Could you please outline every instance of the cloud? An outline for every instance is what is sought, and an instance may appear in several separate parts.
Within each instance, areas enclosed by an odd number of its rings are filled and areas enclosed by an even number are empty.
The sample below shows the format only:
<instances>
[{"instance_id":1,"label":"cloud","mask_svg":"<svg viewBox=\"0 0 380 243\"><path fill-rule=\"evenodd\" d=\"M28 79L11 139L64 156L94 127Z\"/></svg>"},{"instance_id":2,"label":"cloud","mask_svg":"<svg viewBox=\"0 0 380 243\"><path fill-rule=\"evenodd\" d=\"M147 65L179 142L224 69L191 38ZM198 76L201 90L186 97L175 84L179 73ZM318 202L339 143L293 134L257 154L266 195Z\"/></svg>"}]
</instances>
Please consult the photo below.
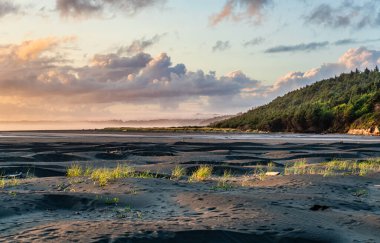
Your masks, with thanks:
<instances>
[{"instance_id":1,"label":"cloud","mask_svg":"<svg viewBox=\"0 0 380 243\"><path fill-rule=\"evenodd\" d=\"M273 2L271 0L227 0L222 10L218 13L210 17L210 25L215 26L221 22L226 20L241 21L246 19L253 20L257 24L261 22L263 9ZM241 10L240 12L237 10Z\"/></svg>"},{"instance_id":2,"label":"cloud","mask_svg":"<svg viewBox=\"0 0 380 243\"><path fill-rule=\"evenodd\" d=\"M217 41L213 47L212 46L212 50L213 52L220 51L224 51L230 48L231 48L230 42L228 41L219 41L221 40Z\"/></svg>"},{"instance_id":3,"label":"cloud","mask_svg":"<svg viewBox=\"0 0 380 243\"><path fill-rule=\"evenodd\" d=\"M349 39L344 39L338 40L334 42L334 45L340 46L341 45L345 45L360 44L365 43L376 42L380 41L380 39L372 39L360 40L348 38Z\"/></svg>"},{"instance_id":4,"label":"cloud","mask_svg":"<svg viewBox=\"0 0 380 243\"><path fill-rule=\"evenodd\" d=\"M165 0L94 0L56 0L56 8L62 16L66 17L83 18L87 18L93 16L99 16L103 15L105 11L113 12L117 11L123 13L127 15L133 15L137 13L143 9L161 4L165 2Z\"/></svg>"},{"instance_id":5,"label":"cloud","mask_svg":"<svg viewBox=\"0 0 380 243\"><path fill-rule=\"evenodd\" d=\"M380 26L380 11L377 5L378 5L376 1L361 1L362 5L355 5L353 1L343 1L341 5L336 7L324 3L317 6L305 17L305 22L308 24L322 25L326 27L333 28L344 28L351 27L355 28L376 27Z\"/></svg>"},{"instance_id":6,"label":"cloud","mask_svg":"<svg viewBox=\"0 0 380 243\"><path fill-rule=\"evenodd\" d=\"M21 43L17 45L13 44L5 45L0 47L0 62L4 65L6 63L14 65L15 64L19 65L20 63L27 62L39 61L40 62L49 60L51 62L64 61L56 55L56 48L65 43L71 42L75 40L75 37L68 37L50 37L33 40L28 40ZM54 53L50 53L53 55L45 55L55 49Z\"/></svg>"},{"instance_id":7,"label":"cloud","mask_svg":"<svg viewBox=\"0 0 380 243\"><path fill-rule=\"evenodd\" d=\"M121 46L117 52L119 54L125 53L129 55L131 55L145 51L145 49L146 49L154 45L159 42L162 37L166 35L167 34L163 34L159 35L155 35L151 38L149 39L143 38L139 40L134 40L130 45L122 47Z\"/></svg>"},{"instance_id":8,"label":"cloud","mask_svg":"<svg viewBox=\"0 0 380 243\"><path fill-rule=\"evenodd\" d=\"M349 38L345 39L341 39L331 43L327 41L319 42L303 43L295 45L280 45L269 48L264 51L266 53L275 53L294 52L308 52L317 50L328 47L333 45L338 46L347 45L360 44L380 41L380 39L372 39L360 40Z\"/></svg>"},{"instance_id":9,"label":"cloud","mask_svg":"<svg viewBox=\"0 0 380 243\"><path fill-rule=\"evenodd\" d=\"M48 50L52 49L56 47L61 44L73 41L76 37L66 37L62 38L52 37L47 37L49 38L37 39L39 40L26 41L21 44L22 45L15 46L13 51L16 56L21 60L25 61L30 60L34 60L41 56L40 55Z\"/></svg>"},{"instance_id":10,"label":"cloud","mask_svg":"<svg viewBox=\"0 0 380 243\"><path fill-rule=\"evenodd\" d=\"M20 7L9 1L6 1L4 0L0 2L0 18L5 16L9 14L15 14L19 13L20 9Z\"/></svg>"},{"instance_id":11,"label":"cloud","mask_svg":"<svg viewBox=\"0 0 380 243\"><path fill-rule=\"evenodd\" d=\"M256 37L258 38L255 38L251 40L247 41L243 43L243 47L255 46L256 45L262 44L265 40L265 39L261 37Z\"/></svg>"},{"instance_id":12,"label":"cloud","mask_svg":"<svg viewBox=\"0 0 380 243\"><path fill-rule=\"evenodd\" d=\"M84 104L95 104L119 102L125 104L149 104L176 105L186 101L204 96L210 97L217 96L231 96L240 95L241 90L247 87L255 87L259 82L249 78L241 72L234 72L224 76L218 77L213 72L207 73L201 70L189 72L184 64L173 64L170 58L165 52L155 57L145 53L138 53L132 56L125 56L115 53L95 55L87 66L77 67L59 64L52 59L45 58L48 52L55 50L60 42L53 38L46 38L40 40L26 41L20 45L7 47L8 51L1 52L0 57L0 89L8 95L20 97L44 97L48 99L53 97L63 103ZM29 46L41 46L36 43L44 43L41 48L28 48L27 54L19 55L13 50L20 50ZM21 60L23 64L19 65Z\"/></svg>"},{"instance_id":13,"label":"cloud","mask_svg":"<svg viewBox=\"0 0 380 243\"><path fill-rule=\"evenodd\" d=\"M350 39L342 39L334 42L334 45L347 45L354 44L358 43L358 41L354 39L348 38Z\"/></svg>"},{"instance_id":14,"label":"cloud","mask_svg":"<svg viewBox=\"0 0 380 243\"><path fill-rule=\"evenodd\" d=\"M335 75L355 69L373 68L376 64L380 66L380 51L370 50L363 47L346 51L336 63L328 63L304 72L291 72L281 77L272 85L267 85L246 75L241 71L235 71L218 77L214 72L208 72L201 70L188 70L185 64L172 62L171 57L165 53L155 56L142 52L127 57L122 53L110 53L94 55L89 61L88 65L76 66L71 65L67 62L61 62L61 57L57 54L60 48L72 38L63 38L51 37L42 39L25 41L17 45L4 45L0 49L0 110L5 116L12 110L17 110L19 114L34 114L30 117L40 117L47 113L51 117L87 117L118 118L125 119L134 114L139 114L143 116L142 110L149 116L172 113L172 117L180 114L189 117L198 112L234 113L269 102L270 100L287 92Z\"/></svg>"},{"instance_id":15,"label":"cloud","mask_svg":"<svg viewBox=\"0 0 380 243\"><path fill-rule=\"evenodd\" d=\"M280 78L278 80L267 92L269 94L283 94L290 91L313 83L320 80L328 78L333 77L340 74L344 72L349 72L356 69L363 70L367 68L373 69L376 65L380 65L380 51L374 50L369 50L363 46L359 48L352 48L348 50L339 58L338 62L332 63L324 64L317 68L314 68L304 72L291 72Z\"/></svg>"},{"instance_id":16,"label":"cloud","mask_svg":"<svg viewBox=\"0 0 380 243\"><path fill-rule=\"evenodd\" d=\"M308 52L323 48L329 45L329 42L325 41L326 42L319 42L303 43L295 45L281 45L270 48L266 50L265 49L265 53L272 53L291 52L296 52L303 51Z\"/></svg>"}]
</instances>

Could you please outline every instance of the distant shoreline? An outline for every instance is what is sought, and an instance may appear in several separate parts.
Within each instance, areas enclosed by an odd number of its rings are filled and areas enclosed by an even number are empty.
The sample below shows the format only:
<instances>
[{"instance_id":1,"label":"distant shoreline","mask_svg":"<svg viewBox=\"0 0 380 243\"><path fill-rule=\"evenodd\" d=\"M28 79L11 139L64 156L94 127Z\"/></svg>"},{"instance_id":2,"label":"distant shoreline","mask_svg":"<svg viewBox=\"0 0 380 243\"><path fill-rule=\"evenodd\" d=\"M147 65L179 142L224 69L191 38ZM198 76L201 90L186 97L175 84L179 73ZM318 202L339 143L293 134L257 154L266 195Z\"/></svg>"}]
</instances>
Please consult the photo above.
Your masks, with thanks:
<instances>
[{"instance_id":1,"label":"distant shoreline","mask_svg":"<svg viewBox=\"0 0 380 243\"><path fill-rule=\"evenodd\" d=\"M375 136L375 137L379 136L378 134L364 133L358 133L360 132L352 133L349 132L345 133L318 133L304 132L300 133L290 132L269 132L263 131L245 130L230 128L215 128L211 127L191 126L184 127L143 127L139 128L131 127L112 127L89 129L69 129L65 130L59 129L51 129L43 130L39 129L33 130L0 130L0 132L22 132L45 133L81 133L85 132L96 133L100 133L104 132L109 133L169 133L201 134L280 134L289 135L294 134L317 135L340 135L363 136L369 136L367 137Z\"/></svg>"}]
</instances>

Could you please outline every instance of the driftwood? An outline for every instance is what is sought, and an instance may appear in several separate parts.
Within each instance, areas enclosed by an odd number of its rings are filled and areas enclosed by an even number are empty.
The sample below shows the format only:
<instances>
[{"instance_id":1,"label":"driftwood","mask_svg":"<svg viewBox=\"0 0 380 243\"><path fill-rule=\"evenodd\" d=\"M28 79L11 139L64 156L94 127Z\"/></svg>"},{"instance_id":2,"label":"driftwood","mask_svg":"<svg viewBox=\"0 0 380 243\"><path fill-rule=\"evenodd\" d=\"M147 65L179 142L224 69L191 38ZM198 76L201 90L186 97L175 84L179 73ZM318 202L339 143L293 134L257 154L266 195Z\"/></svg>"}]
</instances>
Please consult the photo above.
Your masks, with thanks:
<instances>
[{"instance_id":1,"label":"driftwood","mask_svg":"<svg viewBox=\"0 0 380 243\"><path fill-rule=\"evenodd\" d=\"M265 175L270 176L275 176L280 175L280 172L266 172Z\"/></svg>"}]
</instances>

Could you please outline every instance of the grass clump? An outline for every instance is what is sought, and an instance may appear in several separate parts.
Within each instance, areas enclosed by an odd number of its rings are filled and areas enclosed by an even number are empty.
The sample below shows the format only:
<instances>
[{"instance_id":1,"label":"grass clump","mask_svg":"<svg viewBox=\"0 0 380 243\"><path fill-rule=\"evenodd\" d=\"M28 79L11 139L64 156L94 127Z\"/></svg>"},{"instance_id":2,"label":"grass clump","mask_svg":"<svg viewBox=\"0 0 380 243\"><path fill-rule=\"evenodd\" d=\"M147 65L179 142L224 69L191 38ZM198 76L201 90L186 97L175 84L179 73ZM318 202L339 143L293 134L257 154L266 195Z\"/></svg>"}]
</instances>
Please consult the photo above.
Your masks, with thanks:
<instances>
[{"instance_id":1,"label":"grass clump","mask_svg":"<svg viewBox=\"0 0 380 243\"><path fill-rule=\"evenodd\" d=\"M358 197L364 197L368 196L369 193L368 190L361 188L358 189L354 192L352 194L353 196Z\"/></svg>"},{"instance_id":2,"label":"grass clump","mask_svg":"<svg viewBox=\"0 0 380 243\"><path fill-rule=\"evenodd\" d=\"M71 178L76 177L81 177L83 175L83 171L82 167L78 164L73 164L69 166L67 170L67 177Z\"/></svg>"},{"instance_id":3,"label":"grass clump","mask_svg":"<svg viewBox=\"0 0 380 243\"><path fill-rule=\"evenodd\" d=\"M136 172L133 167L118 164L115 168L94 168L87 166L84 168L77 164L72 164L67 170L67 177L71 178L78 177L88 177L100 186L102 187L107 185L110 182L118 179L127 178L158 178L158 173L155 174L150 172L151 171Z\"/></svg>"},{"instance_id":4,"label":"grass clump","mask_svg":"<svg viewBox=\"0 0 380 243\"><path fill-rule=\"evenodd\" d=\"M99 168L92 170L90 177L96 184L97 182L99 186L105 186L111 181L123 178L132 177L134 173L134 169L133 168L128 166L119 165L115 168Z\"/></svg>"},{"instance_id":5,"label":"grass clump","mask_svg":"<svg viewBox=\"0 0 380 243\"><path fill-rule=\"evenodd\" d=\"M257 164L253 172L253 176L257 179L261 181L263 181L269 176L268 173L269 172L276 172L277 164L273 162L270 162L265 165L266 164Z\"/></svg>"},{"instance_id":6,"label":"grass clump","mask_svg":"<svg viewBox=\"0 0 380 243\"><path fill-rule=\"evenodd\" d=\"M229 190L233 188L233 187L228 181L231 179L232 175L231 171L229 170L224 170L223 176L218 180L218 182L216 186L212 187L212 189L217 190Z\"/></svg>"},{"instance_id":7,"label":"grass clump","mask_svg":"<svg viewBox=\"0 0 380 243\"><path fill-rule=\"evenodd\" d=\"M149 170L145 170L147 171L139 172L134 173L133 177L136 178L149 179L156 178L158 177L158 173L155 174L150 172Z\"/></svg>"},{"instance_id":8,"label":"grass clump","mask_svg":"<svg viewBox=\"0 0 380 243\"><path fill-rule=\"evenodd\" d=\"M260 168L255 168L254 172L254 176L260 180L260 181L264 181L267 175L266 174L266 170L262 167L258 167Z\"/></svg>"},{"instance_id":9,"label":"grass clump","mask_svg":"<svg viewBox=\"0 0 380 243\"><path fill-rule=\"evenodd\" d=\"M273 162L269 162L267 165L267 172L273 172L273 170L276 166L277 165Z\"/></svg>"},{"instance_id":10,"label":"grass clump","mask_svg":"<svg viewBox=\"0 0 380 243\"><path fill-rule=\"evenodd\" d=\"M186 175L186 169L178 165L176 165L171 174L171 179L180 179L184 176Z\"/></svg>"},{"instance_id":11,"label":"grass clump","mask_svg":"<svg viewBox=\"0 0 380 243\"><path fill-rule=\"evenodd\" d=\"M101 168L93 170L90 176L90 178L95 182L93 183L98 183L98 185L102 187L107 185L108 183L112 178L111 171L108 169L104 168Z\"/></svg>"},{"instance_id":12,"label":"grass clump","mask_svg":"<svg viewBox=\"0 0 380 243\"><path fill-rule=\"evenodd\" d=\"M201 165L197 170L193 172L189 179L189 181L203 181L207 179L212 175L213 167L208 165Z\"/></svg>"},{"instance_id":13,"label":"grass clump","mask_svg":"<svg viewBox=\"0 0 380 243\"><path fill-rule=\"evenodd\" d=\"M105 186L111 181L123 178L132 177L136 174L132 167L118 164L116 168L94 168L90 166L87 166L83 169L80 165L76 164L72 164L67 170L67 177L71 178L80 177L84 176L89 178L100 186Z\"/></svg>"},{"instance_id":14,"label":"grass clump","mask_svg":"<svg viewBox=\"0 0 380 243\"><path fill-rule=\"evenodd\" d=\"M21 180L16 178L9 179L5 179L4 178L0 179L0 188L3 189L7 187L13 187L17 186L21 184Z\"/></svg>"},{"instance_id":15,"label":"grass clump","mask_svg":"<svg viewBox=\"0 0 380 243\"><path fill-rule=\"evenodd\" d=\"M93 167L91 166L86 165L86 166L83 172L83 176L88 177L90 177L93 170Z\"/></svg>"},{"instance_id":16,"label":"grass clump","mask_svg":"<svg viewBox=\"0 0 380 243\"><path fill-rule=\"evenodd\" d=\"M5 188L6 184L5 179L0 179L0 187L1 189Z\"/></svg>"},{"instance_id":17,"label":"grass clump","mask_svg":"<svg viewBox=\"0 0 380 243\"><path fill-rule=\"evenodd\" d=\"M316 164L309 164L304 160L299 161L292 164L286 164L284 172L285 175L301 175L305 174L309 175L313 174L318 175L328 176L351 175L365 176L371 173L380 172L380 159L368 159L370 160L362 161L338 160L334 160L327 162Z\"/></svg>"},{"instance_id":18,"label":"grass clump","mask_svg":"<svg viewBox=\"0 0 380 243\"><path fill-rule=\"evenodd\" d=\"M285 175L298 175L307 174L308 170L307 161L305 160L298 160L300 161L296 161L293 165L286 164L284 172Z\"/></svg>"},{"instance_id":19,"label":"grass clump","mask_svg":"<svg viewBox=\"0 0 380 243\"><path fill-rule=\"evenodd\" d=\"M8 185L12 187L20 185L21 183L20 179L14 178L12 179L10 179L7 184Z\"/></svg>"},{"instance_id":20,"label":"grass clump","mask_svg":"<svg viewBox=\"0 0 380 243\"><path fill-rule=\"evenodd\" d=\"M111 205L117 205L119 202L120 201L118 197L113 197L115 198L106 198L104 202L106 203L104 204Z\"/></svg>"}]
</instances>

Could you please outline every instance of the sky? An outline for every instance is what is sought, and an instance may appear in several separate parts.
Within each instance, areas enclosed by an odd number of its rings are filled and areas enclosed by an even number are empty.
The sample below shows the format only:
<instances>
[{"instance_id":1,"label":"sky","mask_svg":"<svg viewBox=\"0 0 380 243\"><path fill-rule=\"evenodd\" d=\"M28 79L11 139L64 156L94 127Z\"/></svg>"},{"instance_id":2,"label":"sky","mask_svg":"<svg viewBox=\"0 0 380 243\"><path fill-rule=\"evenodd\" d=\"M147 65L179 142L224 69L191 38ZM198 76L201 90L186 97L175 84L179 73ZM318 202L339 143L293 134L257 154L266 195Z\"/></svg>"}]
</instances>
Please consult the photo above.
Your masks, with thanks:
<instances>
[{"instance_id":1,"label":"sky","mask_svg":"<svg viewBox=\"0 0 380 243\"><path fill-rule=\"evenodd\" d=\"M108 120L112 119L129 120L206 118L219 115L236 114L267 103L278 96L323 79L356 69L373 68L380 63L380 5L374 0L353 1L347 0L328 1L316 0L144 0L0 0L0 121L36 120Z\"/></svg>"}]
</instances>

